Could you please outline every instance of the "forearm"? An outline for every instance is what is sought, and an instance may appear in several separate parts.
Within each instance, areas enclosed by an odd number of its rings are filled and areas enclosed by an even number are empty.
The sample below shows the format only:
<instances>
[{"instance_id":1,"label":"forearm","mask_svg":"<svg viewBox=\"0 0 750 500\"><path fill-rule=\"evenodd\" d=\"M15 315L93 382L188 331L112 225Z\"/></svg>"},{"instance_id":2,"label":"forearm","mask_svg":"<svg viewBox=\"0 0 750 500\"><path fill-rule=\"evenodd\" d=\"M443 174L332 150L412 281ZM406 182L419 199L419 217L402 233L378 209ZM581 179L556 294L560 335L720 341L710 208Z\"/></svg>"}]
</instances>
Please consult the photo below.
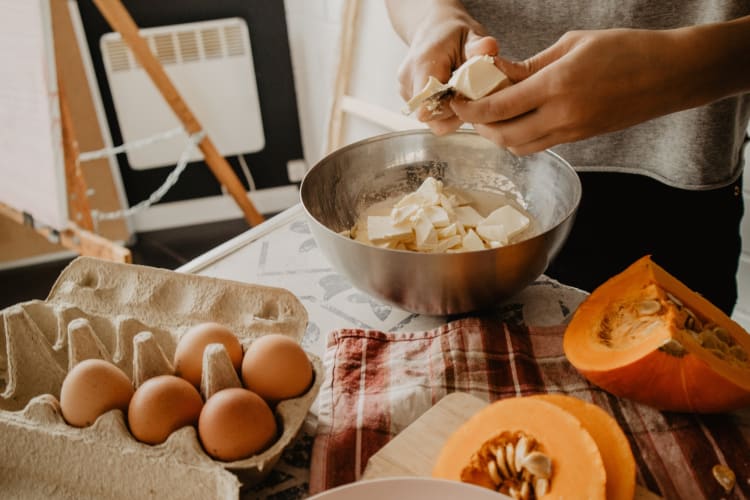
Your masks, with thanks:
<instances>
[{"instance_id":1,"label":"forearm","mask_svg":"<svg viewBox=\"0 0 750 500\"><path fill-rule=\"evenodd\" d=\"M699 106L729 96L750 91L750 65L748 55L750 51L750 15L732 21L694 26L672 30L679 61L678 65L685 80L682 87L687 103L691 106Z\"/></svg>"},{"instance_id":2,"label":"forearm","mask_svg":"<svg viewBox=\"0 0 750 500\"><path fill-rule=\"evenodd\" d=\"M479 26L468 14L460 0L385 0L390 21L395 31L407 45L411 45L412 40L422 21L429 17L434 18L439 17L456 19L473 26Z\"/></svg>"}]
</instances>

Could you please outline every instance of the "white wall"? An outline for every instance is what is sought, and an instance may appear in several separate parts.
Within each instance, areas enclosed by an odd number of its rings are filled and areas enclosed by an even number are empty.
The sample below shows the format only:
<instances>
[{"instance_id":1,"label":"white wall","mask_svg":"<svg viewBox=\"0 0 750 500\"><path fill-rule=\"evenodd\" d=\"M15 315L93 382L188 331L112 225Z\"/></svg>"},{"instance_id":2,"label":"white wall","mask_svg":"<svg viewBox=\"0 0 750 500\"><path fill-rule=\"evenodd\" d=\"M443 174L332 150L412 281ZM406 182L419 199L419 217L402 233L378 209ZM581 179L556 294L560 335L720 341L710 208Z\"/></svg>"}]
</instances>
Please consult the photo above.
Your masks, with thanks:
<instances>
[{"instance_id":1,"label":"white wall","mask_svg":"<svg viewBox=\"0 0 750 500\"><path fill-rule=\"evenodd\" d=\"M296 82L305 157L310 166L325 154L327 130L340 54L339 44L341 33L342 12L345 0L285 0L292 58ZM356 57L347 94L360 97L398 113L403 105L399 95L396 75L398 66L406 53L406 46L394 32L389 22L383 0L360 0L359 24L355 49ZM345 143L383 133L388 130L355 117L349 117L345 123Z\"/></svg>"}]
</instances>

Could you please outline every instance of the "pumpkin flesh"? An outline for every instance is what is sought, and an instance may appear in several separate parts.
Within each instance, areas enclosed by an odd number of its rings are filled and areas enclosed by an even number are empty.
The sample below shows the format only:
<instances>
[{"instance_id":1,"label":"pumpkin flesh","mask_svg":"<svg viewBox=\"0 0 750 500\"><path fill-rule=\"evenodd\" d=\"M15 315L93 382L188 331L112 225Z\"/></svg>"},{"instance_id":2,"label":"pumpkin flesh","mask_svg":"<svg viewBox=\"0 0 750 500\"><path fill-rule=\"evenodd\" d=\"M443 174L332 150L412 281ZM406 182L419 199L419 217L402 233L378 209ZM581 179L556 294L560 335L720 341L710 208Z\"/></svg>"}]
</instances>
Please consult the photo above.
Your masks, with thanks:
<instances>
[{"instance_id":1,"label":"pumpkin flesh","mask_svg":"<svg viewBox=\"0 0 750 500\"><path fill-rule=\"evenodd\" d=\"M494 402L473 416L449 437L436 460L432 473L433 477L467 482L494 489L494 485L487 474L480 470L471 471L469 466L476 461L476 455L484 445L504 433L521 433L534 439L539 449L552 460L548 491L539 498L569 498L606 499L606 474L601 455L595 441L579 420L570 413L552 403L529 397L507 398Z\"/></svg>"},{"instance_id":2,"label":"pumpkin flesh","mask_svg":"<svg viewBox=\"0 0 750 500\"><path fill-rule=\"evenodd\" d=\"M596 289L579 307L566 329L563 345L568 360L591 382L616 395L634 400L662 410L706 412L728 411L750 405L750 335L715 306L662 269L646 256Z\"/></svg>"},{"instance_id":3,"label":"pumpkin flesh","mask_svg":"<svg viewBox=\"0 0 750 500\"><path fill-rule=\"evenodd\" d=\"M601 454L606 473L606 499L611 500L632 500L635 494L636 468L635 460L627 438L614 418L597 405L582 400L577 398L560 394L542 394L533 397L555 404L573 415L580 421L595 441Z\"/></svg>"}]
</instances>

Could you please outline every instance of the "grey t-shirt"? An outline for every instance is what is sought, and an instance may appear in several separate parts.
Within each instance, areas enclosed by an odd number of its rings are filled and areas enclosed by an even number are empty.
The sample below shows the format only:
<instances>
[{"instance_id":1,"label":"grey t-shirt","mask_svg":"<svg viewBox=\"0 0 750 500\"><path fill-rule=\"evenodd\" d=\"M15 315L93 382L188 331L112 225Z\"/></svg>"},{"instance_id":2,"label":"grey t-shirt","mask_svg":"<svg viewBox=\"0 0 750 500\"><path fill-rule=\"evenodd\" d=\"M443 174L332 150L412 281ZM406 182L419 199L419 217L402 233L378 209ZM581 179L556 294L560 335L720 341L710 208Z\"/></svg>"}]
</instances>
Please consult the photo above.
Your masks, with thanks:
<instances>
[{"instance_id":1,"label":"grey t-shirt","mask_svg":"<svg viewBox=\"0 0 750 500\"><path fill-rule=\"evenodd\" d=\"M725 186L736 180L742 172L742 154L750 112L750 93L720 100L708 105L666 115L623 130L552 148L580 171L612 171L643 174L675 187L698 190ZM750 14L750 1L709 2L704 0L665 0L661 1L639 0L582 0L558 2L535 0L463 0L467 10L499 40L502 56L515 60L525 59L551 45L567 31L589 29L624 28L664 29L729 20ZM750 64L750 59L736 64Z\"/></svg>"}]
</instances>

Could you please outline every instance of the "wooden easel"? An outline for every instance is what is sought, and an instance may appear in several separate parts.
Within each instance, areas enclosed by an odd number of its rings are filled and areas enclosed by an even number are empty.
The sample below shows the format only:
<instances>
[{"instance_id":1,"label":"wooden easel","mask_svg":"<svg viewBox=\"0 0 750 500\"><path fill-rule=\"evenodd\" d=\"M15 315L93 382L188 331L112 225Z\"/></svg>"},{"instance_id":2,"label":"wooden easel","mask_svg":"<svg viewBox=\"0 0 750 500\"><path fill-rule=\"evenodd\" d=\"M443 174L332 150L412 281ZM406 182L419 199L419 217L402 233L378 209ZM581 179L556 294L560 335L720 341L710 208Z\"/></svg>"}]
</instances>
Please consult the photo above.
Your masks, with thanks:
<instances>
[{"instance_id":1,"label":"wooden easel","mask_svg":"<svg viewBox=\"0 0 750 500\"><path fill-rule=\"evenodd\" d=\"M49 240L81 255L91 256L117 262L132 263L132 255L129 249L95 233L91 210L86 192L87 186L78 162L78 149L74 127L62 83L58 80L58 98L60 106L64 163L69 217L72 221L68 228L58 231L43 226L37 227L27 214L20 212L5 204L0 203L0 213L19 224L32 226L36 231Z\"/></svg>"},{"instance_id":2,"label":"wooden easel","mask_svg":"<svg viewBox=\"0 0 750 500\"><path fill-rule=\"evenodd\" d=\"M342 16L341 39L339 47L340 52L334 88L334 94L328 130L326 152L330 153L344 145L346 113L355 116L393 131L421 128L426 125L416 120L349 94L350 81L357 49L357 36L360 30L361 16L361 0L347 0L344 4Z\"/></svg>"},{"instance_id":3,"label":"wooden easel","mask_svg":"<svg viewBox=\"0 0 750 500\"><path fill-rule=\"evenodd\" d=\"M129 47L135 57L182 123L189 136L203 131L202 126L184 101L157 59L152 53L145 39L140 36L138 27L120 0L92 0L113 29L118 32ZM243 213L247 221L252 225L259 225L264 219L247 196L244 187L224 157L220 154L207 134L198 144L207 164L218 181L225 186Z\"/></svg>"},{"instance_id":4,"label":"wooden easel","mask_svg":"<svg viewBox=\"0 0 750 500\"><path fill-rule=\"evenodd\" d=\"M76 132L62 81L58 77L58 95L63 142L63 151L70 225L62 231L36 225L29 215L0 202L0 214L21 225L29 226L52 243L56 243L81 255L93 256L120 262L132 262L132 256L128 249L94 232L92 212L87 193L88 186L78 160L79 149ZM118 31L153 82L182 123L187 133L191 135L202 131L202 126L184 101L159 62L151 52L145 40L141 37L137 26L120 0L92 0L113 29ZM219 182L226 187L242 211L245 218L251 226L260 224L264 219L247 196L245 189L224 157L220 155L210 138L206 134L198 145L204 156L206 163Z\"/></svg>"}]
</instances>

